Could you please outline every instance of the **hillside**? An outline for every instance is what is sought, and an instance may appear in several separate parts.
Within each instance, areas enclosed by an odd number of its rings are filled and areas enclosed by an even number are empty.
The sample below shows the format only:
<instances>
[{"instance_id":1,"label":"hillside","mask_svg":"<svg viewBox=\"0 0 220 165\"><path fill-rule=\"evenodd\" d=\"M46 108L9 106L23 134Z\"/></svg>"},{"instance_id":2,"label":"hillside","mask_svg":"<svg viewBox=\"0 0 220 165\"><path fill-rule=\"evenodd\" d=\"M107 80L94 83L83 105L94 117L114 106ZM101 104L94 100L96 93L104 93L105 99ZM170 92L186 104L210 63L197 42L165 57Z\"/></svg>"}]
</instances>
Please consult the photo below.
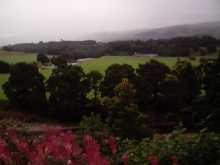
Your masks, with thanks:
<instances>
[{"instance_id":1,"label":"hillside","mask_svg":"<svg viewBox=\"0 0 220 165\"><path fill-rule=\"evenodd\" d=\"M195 24L183 25L181 25L166 27L151 29L136 30L123 32L107 32L97 33L93 35L89 36L89 38L90 38L102 41L126 40L138 40L159 39L164 39L182 36L191 36L200 35L198 36L205 35L210 35L217 38L220 38L220 21L216 22L211 22Z\"/></svg>"}]
</instances>

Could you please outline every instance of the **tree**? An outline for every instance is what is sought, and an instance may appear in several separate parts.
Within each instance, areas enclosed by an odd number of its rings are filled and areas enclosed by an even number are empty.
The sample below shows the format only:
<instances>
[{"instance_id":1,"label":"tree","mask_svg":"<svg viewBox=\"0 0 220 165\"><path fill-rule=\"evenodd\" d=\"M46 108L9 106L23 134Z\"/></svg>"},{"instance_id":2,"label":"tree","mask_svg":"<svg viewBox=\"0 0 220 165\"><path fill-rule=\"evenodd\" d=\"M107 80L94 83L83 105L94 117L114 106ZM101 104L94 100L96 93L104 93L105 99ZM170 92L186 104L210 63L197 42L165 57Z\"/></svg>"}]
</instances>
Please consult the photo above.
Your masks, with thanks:
<instances>
[{"instance_id":1,"label":"tree","mask_svg":"<svg viewBox=\"0 0 220 165\"><path fill-rule=\"evenodd\" d=\"M213 37L209 36L203 36L201 39L201 47L206 47L208 52L208 53L212 53L216 52L217 48L217 39Z\"/></svg>"},{"instance_id":2,"label":"tree","mask_svg":"<svg viewBox=\"0 0 220 165\"><path fill-rule=\"evenodd\" d=\"M90 91L93 92L95 101L97 101L97 98L98 94L101 81L103 77L101 73L97 71L91 71L86 75L89 83Z\"/></svg>"},{"instance_id":3,"label":"tree","mask_svg":"<svg viewBox=\"0 0 220 165\"><path fill-rule=\"evenodd\" d=\"M207 97L209 101L219 106L220 106L220 73L220 54L219 52L219 56L217 60L215 60L211 63L207 63L204 78L204 89L206 92Z\"/></svg>"},{"instance_id":4,"label":"tree","mask_svg":"<svg viewBox=\"0 0 220 165\"><path fill-rule=\"evenodd\" d=\"M23 108L28 109L26 108L35 109L39 109L44 107L46 103L46 98L44 82L44 76L39 73L38 69L35 65L23 63L19 63L11 67L10 76L8 80L3 86L4 91L10 102L14 105L19 108Z\"/></svg>"},{"instance_id":5,"label":"tree","mask_svg":"<svg viewBox=\"0 0 220 165\"><path fill-rule=\"evenodd\" d=\"M187 102L190 103L192 102L193 98L200 94L201 88L201 83L198 75L197 72L196 68L192 66L192 64L188 61L177 61L177 62L174 67L173 71L175 76L177 76L177 77L181 83L182 89L184 89L186 97L185 97Z\"/></svg>"},{"instance_id":6,"label":"tree","mask_svg":"<svg viewBox=\"0 0 220 165\"><path fill-rule=\"evenodd\" d=\"M117 85L116 86L114 90L115 94L115 96L111 98L107 97L105 97L103 103L106 108L107 108L108 112L107 122L111 127L116 134L123 137L132 138L141 138L145 137L150 134L149 123L148 116L142 114L138 111L138 107L135 103L135 95L136 91L134 87L128 80L129 79L122 79L122 81Z\"/></svg>"},{"instance_id":7,"label":"tree","mask_svg":"<svg viewBox=\"0 0 220 165\"><path fill-rule=\"evenodd\" d=\"M101 84L101 92L102 96L108 96L113 97L115 95L114 90L114 89L118 83L119 84L122 80L124 78L126 78L133 83L136 79L135 71L133 67L127 64L119 65L121 64L114 64L110 66L109 66L105 72L105 76L103 82Z\"/></svg>"},{"instance_id":8,"label":"tree","mask_svg":"<svg viewBox=\"0 0 220 165\"><path fill-rule=\"evenodd\" d=\"M185 107L186 105L186 91L184 90L187 90L183 88L181 82L175 75L169 74L161 84L159 87L160 95L158 96L157 109L161 111L159 112L165 112L167 115L167 112L175 112L175 114L178 114L178 111Z\"/></svg>"},{"instance_id":9,"label":"tree","mask_svg":"<svg viewBox=\"0 0 220 165\"><path fill-rule=\"evenodd\" d=\"M151 61L144 64L140 64L138 68L136 69L137 75L137 80L135 85L137 89L137 96L139 104L142 108L146 108L147 106L151 106L155 104L158 100L158 96L160 95L160 85L164 82L167 75L168 74L171 72L169 68L169 67L164 64L154 60L151 60Z\"/></svg>"},{"instance_id":10,"label":"tree","mask_svg":"<svg viewBox=\"0 0 220 165\"><path fill-rule=\"evenodd\" d=\"M82 110L85 104L86 100L86 95L88 91L89 87L88 82L84 73L81 67L77 66L66 66L59 68L55 69L49 78L47 82L47 90L49 93L49 102L52 110L56 110L57 113L61 112L62 113L66 116L63 117L68 117L69 113L70 115L71 119L73 114L76 120L78 120L82 115Z\"/></svg>"},{"instance_id":11,"label":"tree","mask_svg":"<svg viewBox=\"0 0 220 165\"><path fill-rule=\"evenodd\" d=\"M44 53L39 53L37 56L37 61L42 63L43 64L49 63L50 60L49 59Z\"/></svg>"},{"instance_id":12,"label":"tree","mask_svg":"<svg viewBox=\"0 0 220 165\"><path fill-rule=\"evenodd\" d=\"M3 61L0 61L0 73L9 73L10 71L10 65L7 63Z\"/></svg>"},{"instance_id":13,"label":"tree","mask_svg":"<svg viewBox=\"0 0 220 165\"><path fill-rule=\"evenodd\" d=\"M67 65L67 61L64 57L60 56L56 56L58 57L52 57L51 59L51 63L57 66L58 67L65 67Z\"/></svg>"},{"instance_id":14,"label":"tree","mask_svg":"<svg viewBox=\"0 0 220 165\"><path fill-rule=\"evenodd\" d=\"M220 53L218 59L212 59L204 60L203 58L202 62L199 67L201 76L202 77L203 87L202 89L205 91L205 95L202 97L203 99L195 105L196 111L194 116L201 124L202 122L202 126L211 129L209 130L220 131L220 110L220 60Z\"/></svg>"}]
</instances>

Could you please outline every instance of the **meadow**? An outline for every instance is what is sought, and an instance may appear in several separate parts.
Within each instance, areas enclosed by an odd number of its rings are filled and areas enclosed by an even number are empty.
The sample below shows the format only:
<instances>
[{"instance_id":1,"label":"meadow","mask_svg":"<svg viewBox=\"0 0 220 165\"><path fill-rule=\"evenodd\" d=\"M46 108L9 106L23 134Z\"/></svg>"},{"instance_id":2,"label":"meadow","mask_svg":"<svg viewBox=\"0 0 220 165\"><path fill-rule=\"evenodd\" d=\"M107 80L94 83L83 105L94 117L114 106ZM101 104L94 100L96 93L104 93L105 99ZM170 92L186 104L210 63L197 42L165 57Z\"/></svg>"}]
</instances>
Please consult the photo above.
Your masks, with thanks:
<instances>
[{"instance_id":1,"label":"meadow","mask_svg":"<svg viewBox=\"0 0 220 165\"><path fill-rule=\"evenodd\" d=\"M145 56L105 56L95 59L91 59L80 62L80 64L86 73L87 73L92 70L97 70L103 74L105 73L105 71L110 65L115 64L128 64L134 67L135 68L137 68L139 64L142 64L154 59L166 64L170 67L174 66L177 60L177 57L161 57L157 56L153 57ZM0 60L7 62L10 64L14 64L19 62L23 62L30 63L36 62L36 54L32 53L14 52L9 52L0 50ZM52 71L51 69L40 68L40 72L44 75L46 79L49 77ZM0 74L0 83L1 87L7 80L9 76L8 74ZM6 98L3 92L2 88L0 88L0 100L5 100ZM191 61L194 65L198 64L199 60L199 57L195 58L197 59ZM182 57L179 59L185 60L189 60L189 58L186 58ZM207 57L216 57L214 54L209 56Z\"/></svg>"},{"instance_id":2,"label":"meadow","mask_svg":"<svg viewBox=\"0 0 220 165\"><path fill-rule=\"evenodd\" d=\"M161 57L157 56L153 57L147 56L106 56L96 59L92 60L84 61L81 63L80 64L86 73L92 70L97 70L101 72L102 73L106 72L105 71L110 65L115 64L128 64L135 68L137 68L139 64L143 64L151 60L152 59L157 60L163 63L164 63L170 67L174 66L177 60L177 58L175 57ZM198 57L195 61L191 61L195 64L197 64L199 60ZM190 58L183 58L183 57L179 59L185 60L183 59L187 60Z\"/></svg>"}]
</instances>

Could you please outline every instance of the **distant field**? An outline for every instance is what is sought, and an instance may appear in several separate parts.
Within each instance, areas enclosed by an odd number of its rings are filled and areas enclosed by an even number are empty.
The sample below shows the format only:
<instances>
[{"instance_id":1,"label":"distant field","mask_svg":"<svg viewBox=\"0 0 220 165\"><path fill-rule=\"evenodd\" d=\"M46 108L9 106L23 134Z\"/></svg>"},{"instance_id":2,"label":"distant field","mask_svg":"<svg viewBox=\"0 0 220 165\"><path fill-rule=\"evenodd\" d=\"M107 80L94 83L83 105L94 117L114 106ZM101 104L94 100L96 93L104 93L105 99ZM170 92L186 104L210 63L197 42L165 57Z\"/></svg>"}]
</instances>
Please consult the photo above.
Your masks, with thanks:
<instances>
[{"instance_id":1,"label":"distant field","mask_svg":"<svg viewBox=\"0 0 220 165\"><path fill-rule=\"evenodd\" d=\"M14 52L9 52L0 50L0 60L10 63L10 64L14 64L20 62L25 62L29 63L36 62L36 54L30 53Z\"/></svg>"},{"instance_id":2,"label":"distant field","mask_svg":"<svg viewBox=\"0 0 220 165\"><path fill-rule=\"evenodd\" d=\"M116 63L119 64L128 64L134 67L135 68L137 68L139 64L142 64L151 60L152 59L154 59L166 64L171 67L176 63L177 59L176 57L149 57L121 56L105 56L95 59L93 59L80 62L80 64L86 73L87 73L92 70L97 70L104 74L105 70L111 65ZM27 53L15 52L9 52L0 50L0 60L10 63L10 64L14 64L18 62L25 62L29 63L36 62L36 54ZM51 69L45 69L41 68L40 71L45 77L47 79L50 75L52 71ZM0 74L0 85L2 86L7 80L9 75L7 74ZM2 88L0 88L0 100L5 99L7 99L6 98L2 90ZM198 64L199 58L199 57L195 59L197 60L191 61L194 65ZM215 53L214 55L207 56L210 57L216 57ZM179 58L182 59L189 60L189 58Z\"/></svg>"}]
</instances>

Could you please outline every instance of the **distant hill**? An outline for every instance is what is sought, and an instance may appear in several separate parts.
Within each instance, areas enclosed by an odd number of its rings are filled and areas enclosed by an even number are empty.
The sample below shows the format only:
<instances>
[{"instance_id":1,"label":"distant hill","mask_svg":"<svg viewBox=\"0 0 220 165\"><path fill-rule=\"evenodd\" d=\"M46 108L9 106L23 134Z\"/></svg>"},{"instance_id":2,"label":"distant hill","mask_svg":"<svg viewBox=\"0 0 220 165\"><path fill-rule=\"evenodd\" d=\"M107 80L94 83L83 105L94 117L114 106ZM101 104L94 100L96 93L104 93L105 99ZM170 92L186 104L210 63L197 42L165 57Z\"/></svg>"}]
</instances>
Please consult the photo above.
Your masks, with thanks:
<instances>
[{"instance_id":1,"label":"distant hill","mask_svg":"<svg viewBox=\"0 0 220 165\"><path fill-rule=\"evenodd\" d=\"M122 32L107 32L97 33L93 35L89 36L89 38L101 41L105 41L126 40L138 40L159 39L164 39L177 37L184 36L193 36L197 35L200 36L205 35L209 35L218 38L220 38L220 21L218 22L211 22L194 24L186 25L179 25L167 27L143 30L137 30Z\"/></svg>"}]
</instances>

